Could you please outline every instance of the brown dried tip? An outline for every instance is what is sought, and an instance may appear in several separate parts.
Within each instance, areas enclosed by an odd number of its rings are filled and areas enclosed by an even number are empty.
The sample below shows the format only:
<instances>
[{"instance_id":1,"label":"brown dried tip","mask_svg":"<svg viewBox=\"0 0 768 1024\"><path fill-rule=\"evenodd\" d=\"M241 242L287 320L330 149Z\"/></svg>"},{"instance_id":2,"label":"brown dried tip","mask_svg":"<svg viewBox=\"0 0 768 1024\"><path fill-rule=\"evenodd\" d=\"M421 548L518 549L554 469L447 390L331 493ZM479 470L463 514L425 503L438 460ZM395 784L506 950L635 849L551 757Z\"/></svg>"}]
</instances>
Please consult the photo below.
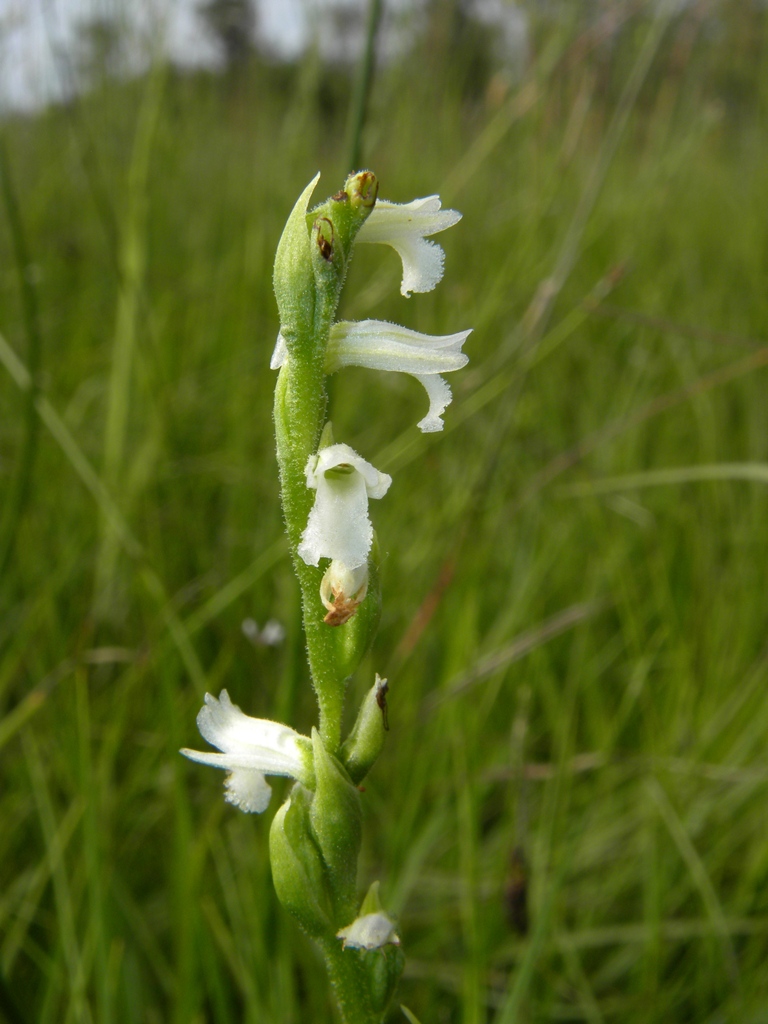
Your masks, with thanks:
<instances>
[{"instance_id":1,"label":"brown dried tip","mask_svg":"<svg viewBox=\"0 0 768 1024\"><path fill-rule=\"evenodd\" d=\"M358 607L366 597L368 585L368 570L367 563L350 571L341 561L333 560L323 577L320 588L320 598L327 611L323 622L330 626L342 626L356 613Z\"/></svg>"},{"instance_id":2,"label":"brown dried tip","mask_svg":"<svg viewBox=\"0 0 768 1024\"><path fill-rule=\"evenodd\" d=\"M359 606L360 602L352 598L337 597L332 606L324 618L324 623L330 626L339 626L343 625L351 619L355 614Z\"/></svg>"},{"instance_id":3,"label":"brown dried tip","mask_svg":"<svg viewBox=\"0 0 768 1024\"><path fill-rule=\"evenodd\" d=\"M331 197L332 201L341 202L345 202L349 200L349 196L346 190L342 189Z\"/></svg>"},{"instance_id":4,"label":"brown dried tip","mask_svg":"<svg viewBox=\"0 0 768 1024\"><path fill-rule=\"evenodd\" d=\"M379 684L376 693L376 702L382 713L382 719L384 730L389 732L388 713L388 709L386 697L389 689L388 681L385 679L379 679Z\"/></svg>"},{"instance_id":5,"label":"brown dried tip","mask_svg":"<svg viewBox=\"0 0 768 1024\"><path fill-rule=\"evenodd\" d=\"M334 230L333 223L327 218L319 218L314 225L317 234L316 238L318 247L322 257L327 261L331 261L333 254L333 242Z\"/></svg>"}]
</instances>

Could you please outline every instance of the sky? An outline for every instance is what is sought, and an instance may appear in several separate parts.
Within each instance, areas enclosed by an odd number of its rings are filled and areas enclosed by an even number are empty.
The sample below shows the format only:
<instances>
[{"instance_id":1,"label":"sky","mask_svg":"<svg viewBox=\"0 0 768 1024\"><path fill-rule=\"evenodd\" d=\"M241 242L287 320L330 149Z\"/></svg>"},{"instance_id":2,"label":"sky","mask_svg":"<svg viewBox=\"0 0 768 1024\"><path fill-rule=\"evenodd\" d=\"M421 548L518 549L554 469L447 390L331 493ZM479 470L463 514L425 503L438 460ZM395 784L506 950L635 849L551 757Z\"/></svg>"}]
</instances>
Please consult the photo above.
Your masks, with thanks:
<instances>
[{"instance_id":1,"label":"sky","mask_svg":"<svg viewBox=\"0 0 768 1024\"><path fill-rule=\"evenodd\" d=\"M190 65L215 65L219 55L196 13L197 0L95 0L0 0L0 108L33 109L52 99L67 95L71 91L79 25L95 17L116 17L137 39L134 56L138 68L146 49L138 43L142 38L163 38L166 50L176 63ZM307 43L308 29L305 0L257 0L258 31L276 53L287 58L299 54Z\"/></svg>"},{"instance_id":2,"label":"sky","mask_svg":"<svg viewBox=\"0 0 768 1024\"><path fill-rule=\"evenodd\" d=\"M162 40L164 50L176 64L216 66L221 56L195 10L203 0L0 0L0 109L32 110L71 94L75 88L79 30L83 23L96 18L117 18L134 45L128 49L129 70L141 71L153 43ZM366 0L255 0L257 35L274 55L287 59L299 56L314 37L327 60L355 59L359 52ZM511 53L525 46L525 18L512 0L472 0L477 19L499 27L498 37ZM384 56L400 50L413 30L413 18L423 6L423 0L385 0L381 39ZM340 32L326 16L331 8L341 6L354 11L359 32Z\"/></svg>"}]
</instances>

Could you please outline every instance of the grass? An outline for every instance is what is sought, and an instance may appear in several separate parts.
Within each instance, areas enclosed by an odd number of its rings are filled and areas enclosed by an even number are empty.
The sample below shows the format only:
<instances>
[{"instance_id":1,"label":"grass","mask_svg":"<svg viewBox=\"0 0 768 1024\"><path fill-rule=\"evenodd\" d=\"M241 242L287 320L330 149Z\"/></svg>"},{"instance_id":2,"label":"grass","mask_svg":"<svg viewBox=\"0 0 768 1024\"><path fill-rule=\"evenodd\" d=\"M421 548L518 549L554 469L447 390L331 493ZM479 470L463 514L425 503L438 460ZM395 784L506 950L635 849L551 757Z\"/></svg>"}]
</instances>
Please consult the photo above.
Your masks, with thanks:
<instances>
[{"instance_id":1,"label":"grass","mask_svg":"<svg viewBox=\"0 0 768 1024\"><path fill-rule=\"evenodd\" d=\"M636 4L608 38L606 18L534 19L533 54L521 83L488 80L438 17L414 62L379 72L362 144L388 199L440 192L465 218L445 239L447 276L433 294L400 299L395 255L360 248L345 294L344 317L378 316L436 333L475 326L442 435L425 438L414 429L426 401L411 379L348 369L332 381L335 431L395 480L373 512L385 559L383 629L351 692L360 696L377 670L391 681L389 744L365 791L366 829L361 887L380 877L385 901L399 913L408 962L400 997L425 1024L767 1022L768 889L765 569L768 543L766 362L766 72L758 59L768 23L757 7L694 8L656 23ZM221 800L221 778L183 761L203 691L225 687L246 711L309 729L315 718L302 647L297 593L282 538L271 427L271 351L277 327L270 268L280 228L298 192L319 167L328 193L344 178L347 82L312 60L282 72L255 63L229 79L158 71L134 82L106 82L74 103L3 125L8 179L0 228L0 484L10 555L0 581L0 1012L11 1021L136 1024L332 1020L321 961L273 899L267 854L268 821L237 814ZM247 617L280 619L288 633L281 648L256 648L239 628ZM508 903L524 884L529 903L528 935L515 930Z\"/></svg>"}]
</instances>

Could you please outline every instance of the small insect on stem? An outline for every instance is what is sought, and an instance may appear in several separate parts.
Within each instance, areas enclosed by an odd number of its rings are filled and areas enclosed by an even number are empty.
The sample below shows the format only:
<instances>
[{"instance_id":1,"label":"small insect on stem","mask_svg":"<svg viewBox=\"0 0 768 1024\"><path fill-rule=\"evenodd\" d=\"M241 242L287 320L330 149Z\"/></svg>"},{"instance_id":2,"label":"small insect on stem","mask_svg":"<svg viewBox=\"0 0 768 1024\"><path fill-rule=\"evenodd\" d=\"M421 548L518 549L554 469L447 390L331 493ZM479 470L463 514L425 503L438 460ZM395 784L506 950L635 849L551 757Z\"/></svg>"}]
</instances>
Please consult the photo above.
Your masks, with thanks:
<instances>
[{"instance_id":1,"label":"small insect on stem","mask_svg":"<svg viewBox=\"0 0 768 1024\"><path fill-rule=\"evenodd\" d=\"M383 724L385 731L389 731L388 714L388 709L386 697L389 689L388 681L382 678L379 682L376 694L376 702L382 713Z\"/></svg>"}]
</instances>

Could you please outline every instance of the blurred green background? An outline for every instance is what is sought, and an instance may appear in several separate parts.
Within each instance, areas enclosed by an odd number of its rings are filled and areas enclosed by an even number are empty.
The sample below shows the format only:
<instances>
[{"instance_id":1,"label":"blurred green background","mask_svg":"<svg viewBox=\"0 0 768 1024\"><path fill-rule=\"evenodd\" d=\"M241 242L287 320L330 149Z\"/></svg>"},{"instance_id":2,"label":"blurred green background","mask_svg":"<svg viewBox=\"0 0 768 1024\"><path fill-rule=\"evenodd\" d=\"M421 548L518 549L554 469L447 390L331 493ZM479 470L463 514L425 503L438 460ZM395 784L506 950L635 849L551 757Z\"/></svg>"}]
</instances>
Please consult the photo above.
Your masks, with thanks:
<instances>
[{"instance_id":1,"label":"blurred green background","mask_svg":"<svg viewBox=\"0 0 768 1024\"><path fill-rule=\"evenodd\" d=\"M408 44L376 65L359 146L385 197L400 202L436 192L465 219L443 237L447 274L433 294L401 299L396 254L362 246L344 292L343 317L388 319L434 334L474 327L442 435L418 434L427 399L411 377L346 369L330 382L335 433L394 479L389 495L372 510L384 557L382 632L350 688L353 709L377 671L390 679L390 742L366 786L361 889L380 877L385 904L398 914L408 963L399 995L424 1024L768 1022L768 650L766 646L768 270L768 11L759 2L526 2L526 43L514 61L497 48L499 33L457 0L431 0L405 35ZM203 693L225 687L246 712L310 729L314 719L295 585L283 540L271 422L271 353L277 329L270 268L281 228L299 192L320 168L319 198L337 191L349 170L360 63L329 62L318 47L289 63L251 45L247 17L236 31L212 19L222 45L221 67L180 70L157 56L142 74L113 74L111 25L84 27L79 89L65 101L3 119L0 274L0 1016L15 1024L287 1023L334 1020L321 961L273 896L267 853L268 823L288 785L281 780L263 819L224 805L221 775L182 760L178 747L200 745L194 721ZM282 644L260 645L253 626L274 617L286 630Z\"/></svg>"}]
</instances>

